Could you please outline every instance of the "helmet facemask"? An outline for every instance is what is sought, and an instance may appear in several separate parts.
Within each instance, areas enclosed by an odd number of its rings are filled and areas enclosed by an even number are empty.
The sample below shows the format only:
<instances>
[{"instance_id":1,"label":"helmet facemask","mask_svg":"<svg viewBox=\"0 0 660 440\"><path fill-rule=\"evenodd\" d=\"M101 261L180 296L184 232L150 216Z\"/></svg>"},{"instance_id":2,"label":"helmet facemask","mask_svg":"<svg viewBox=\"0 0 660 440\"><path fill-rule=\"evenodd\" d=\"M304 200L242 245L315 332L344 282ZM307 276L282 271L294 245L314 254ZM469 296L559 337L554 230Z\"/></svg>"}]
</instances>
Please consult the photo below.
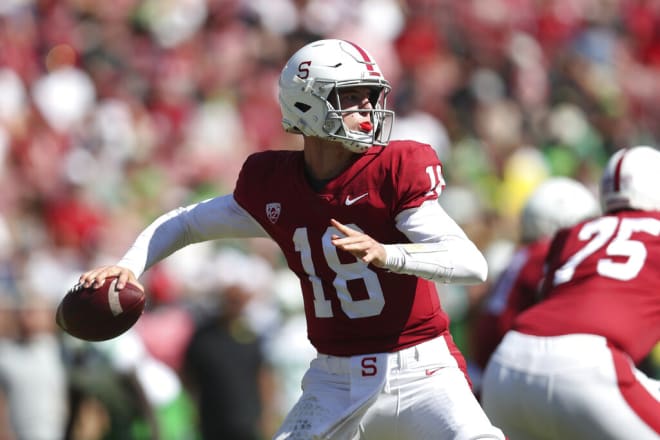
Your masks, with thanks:
<instances>
[{"instance_id":1,"label":"helmet facemask","mask_svg":"<svg viewBox=\"0 0 660 440\"><path fill-rule=\"evenodd\" d=\"M387 110L387 96L391 90L389 84L380 84L372 86L368 86L371 90L369 98L371 109L342 109L339 97L340 89L358 86L364 86L364 82L358 82L354 85L349 83L335 86L327 99L328 110L323 129L328 139L339 141L349 150L358 153L363 153L373 145L384 146L388 143L393 125L394 115L392 111ZM348 129L343 117L352 113L368 113L370 123L366 121L360 124L360 128L356 130Z\"/></svg>"}]
</instances>

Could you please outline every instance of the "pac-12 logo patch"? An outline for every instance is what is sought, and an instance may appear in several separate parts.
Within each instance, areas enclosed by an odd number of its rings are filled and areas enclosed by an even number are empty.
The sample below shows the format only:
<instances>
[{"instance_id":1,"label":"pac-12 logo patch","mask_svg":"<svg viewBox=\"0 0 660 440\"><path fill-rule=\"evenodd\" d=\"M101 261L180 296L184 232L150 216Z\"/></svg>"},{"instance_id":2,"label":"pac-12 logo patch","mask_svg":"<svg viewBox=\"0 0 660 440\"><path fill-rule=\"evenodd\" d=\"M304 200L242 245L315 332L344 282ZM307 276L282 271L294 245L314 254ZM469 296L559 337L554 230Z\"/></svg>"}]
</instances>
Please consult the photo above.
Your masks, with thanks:
<instances>
[{"instance_id":1,"label":"pac-12 logo patch","mask_svg":"<svg viewBox=\"0 0 660 440\"><path fill-rule=\"evenodd\" d=\"M271 223L275 224L277 221L280 215L281 211L281 204L276 202L272 202L274 203L268 203L266 206L266 213L267 217Z\"/></svg>"}]
</instances>

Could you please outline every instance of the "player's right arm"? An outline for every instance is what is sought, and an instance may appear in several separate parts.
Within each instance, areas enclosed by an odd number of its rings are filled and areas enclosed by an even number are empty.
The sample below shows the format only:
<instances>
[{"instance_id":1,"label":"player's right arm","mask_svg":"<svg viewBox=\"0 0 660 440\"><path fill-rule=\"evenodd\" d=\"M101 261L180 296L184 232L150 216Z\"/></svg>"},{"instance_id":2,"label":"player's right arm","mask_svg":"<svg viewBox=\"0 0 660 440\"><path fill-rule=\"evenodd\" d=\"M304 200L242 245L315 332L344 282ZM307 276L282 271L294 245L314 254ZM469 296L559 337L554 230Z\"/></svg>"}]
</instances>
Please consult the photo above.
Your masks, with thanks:
<instances>
[{"instance_id":1,"label":"player's right arm","mask_svg":"<svg viewBox=\"0 0 660 440\"><path fill-rule=\"evenodd\" d=\"M269 237L263 229L234 199L233 195L229 194L184 207L178 208L160 216L140 233L132 245L116 265L98 267L82 274L79 280L84 286L100 285L107 276L119 275L117 288L122 289L126 282L135 282L147 269L176 251L190 244L217 239L226 238Z\"/></svg>"}]
</instances>

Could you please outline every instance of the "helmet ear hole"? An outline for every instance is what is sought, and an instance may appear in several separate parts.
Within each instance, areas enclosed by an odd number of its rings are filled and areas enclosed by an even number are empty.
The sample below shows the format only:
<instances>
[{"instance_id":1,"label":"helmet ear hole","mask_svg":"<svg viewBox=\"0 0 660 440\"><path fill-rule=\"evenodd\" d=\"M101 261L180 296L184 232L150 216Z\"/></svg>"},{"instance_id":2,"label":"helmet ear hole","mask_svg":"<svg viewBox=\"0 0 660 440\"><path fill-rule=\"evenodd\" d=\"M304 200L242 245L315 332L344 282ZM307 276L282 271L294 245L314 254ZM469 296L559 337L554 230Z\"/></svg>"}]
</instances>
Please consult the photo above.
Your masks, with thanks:
<instances>
[{"instance_id":1,"label":"helmet ear hole","mask_svg":"<svg viewBox=\"0 0 660 440\"><path fill-rule=\"evenodd\" d=\"M304 113L310 110L311 108L311 106L307 104L300 102L296 102L294 105L297 109Z\"/></svg>"}]
</instances>

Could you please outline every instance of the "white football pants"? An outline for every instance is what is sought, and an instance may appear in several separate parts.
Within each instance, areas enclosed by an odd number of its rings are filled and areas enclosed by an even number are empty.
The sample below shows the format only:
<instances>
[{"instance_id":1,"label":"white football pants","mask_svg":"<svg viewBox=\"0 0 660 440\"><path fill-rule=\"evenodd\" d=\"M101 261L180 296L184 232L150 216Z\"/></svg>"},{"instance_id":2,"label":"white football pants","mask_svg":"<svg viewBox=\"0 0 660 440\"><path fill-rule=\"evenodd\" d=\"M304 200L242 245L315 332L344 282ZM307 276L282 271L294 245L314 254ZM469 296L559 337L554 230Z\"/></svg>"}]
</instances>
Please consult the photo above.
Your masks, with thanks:
<instances>
[{"instance_id":1,"label":"white football pants","mask_svg":"<svg viewBox=\"0 0 660 440\"><path fill-rule=\"evenodd\" d=\"M482 387L482 404L491 420L501 428L511 440L564 440L571 439L590 440L660 440L660 382L649 378L635 367L626 354L607 345L606 339L600 336L579 334L554 337L538 337L510 331L495 351L484 373Z\"/></svg>"},{"instance_id":2,"label":"white football pants","mask_svg":"<svg viewBox=\"0 0 660 440\"><path fill-rule=\"evenodd\" d=\"M447 440L505 439L503 433L491 424L472 392L468 382L448 348L445 337L439 337L414 347L395 352L343 357L319 354L312 362L302 381L303 394L288 415L274 438L278 440L310 440L314 439L369 440Z\"/></svg>"}]
</instances>

